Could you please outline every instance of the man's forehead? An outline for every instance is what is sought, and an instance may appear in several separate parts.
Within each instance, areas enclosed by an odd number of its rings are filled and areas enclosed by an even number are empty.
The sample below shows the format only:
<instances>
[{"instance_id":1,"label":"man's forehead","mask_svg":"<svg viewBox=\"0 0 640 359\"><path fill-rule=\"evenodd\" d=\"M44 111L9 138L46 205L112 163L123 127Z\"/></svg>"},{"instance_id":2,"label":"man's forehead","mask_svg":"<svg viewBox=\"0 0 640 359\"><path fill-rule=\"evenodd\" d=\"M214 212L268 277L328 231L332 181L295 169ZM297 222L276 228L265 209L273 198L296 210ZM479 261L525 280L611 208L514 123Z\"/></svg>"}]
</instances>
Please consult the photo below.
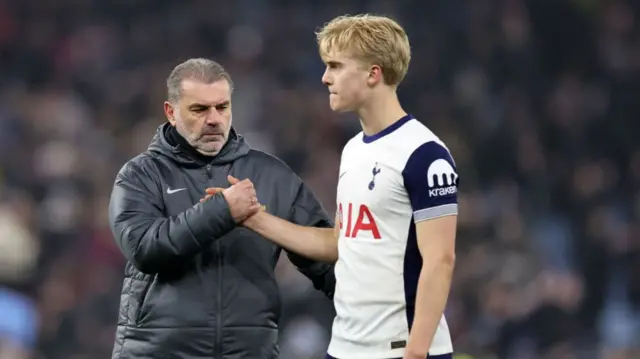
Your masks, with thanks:
<instances>
[{"instance_id":1,"label":"man's forehead","mask_svg":"<svg viewBox=\"0 0 640 359\"><path fill-rule=\"evenodd\" d=\"M226 79L222 79L209 83L195 79L190 79L188 78L183 80L181 85L182 89L182 98L191 102L204 103L214 105L221 103L230 101L231 96L230 85Z\"/></svg>"},{"instance_id":2,"label":"man's forehead","mask_svg":"<svg viewBox=\"0 0 640 359\"><path fill-rule=\"evenodd\" d=\"M345 51L334 51L324 55L322 60L323 60L325 64L336 63L336 64L355 65L360 65L364 64L364 63L349 53Z\"/></svg>"},{"instance_id":3,"label":"man's forehead","mask_svg":"<svg viewBox=\"0 0 640 359\"><path fill-rule=\"evenodd\" d=\"M323 56L323 61L327 63L332 62L343 62L349 58L346 53L337 51L330 51L332 52L325 53Z\"/></svg>"}]
</instances>

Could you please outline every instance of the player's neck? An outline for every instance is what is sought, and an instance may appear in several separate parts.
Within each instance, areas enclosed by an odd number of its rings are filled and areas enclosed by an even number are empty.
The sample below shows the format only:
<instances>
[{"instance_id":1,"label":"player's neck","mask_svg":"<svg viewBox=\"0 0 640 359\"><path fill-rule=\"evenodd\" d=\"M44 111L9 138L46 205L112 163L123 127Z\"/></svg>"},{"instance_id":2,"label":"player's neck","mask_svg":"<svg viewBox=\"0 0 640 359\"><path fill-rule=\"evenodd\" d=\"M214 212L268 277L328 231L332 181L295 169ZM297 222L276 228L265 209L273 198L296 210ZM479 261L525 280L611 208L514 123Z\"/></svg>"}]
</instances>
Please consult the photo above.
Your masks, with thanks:
<instances>
[{"instance_id":1,"label":"player's neck","mask_svg":"<svg viewBox=\"0 0 640 359\"><path fill-rule=\"evenodd\" d=\"M386 128L407 114L402 108L399 102L396 91L381 93L373 98L365 105L357 111L364 134L368 136L378 133Z\"/></svg>"}]
</instances>

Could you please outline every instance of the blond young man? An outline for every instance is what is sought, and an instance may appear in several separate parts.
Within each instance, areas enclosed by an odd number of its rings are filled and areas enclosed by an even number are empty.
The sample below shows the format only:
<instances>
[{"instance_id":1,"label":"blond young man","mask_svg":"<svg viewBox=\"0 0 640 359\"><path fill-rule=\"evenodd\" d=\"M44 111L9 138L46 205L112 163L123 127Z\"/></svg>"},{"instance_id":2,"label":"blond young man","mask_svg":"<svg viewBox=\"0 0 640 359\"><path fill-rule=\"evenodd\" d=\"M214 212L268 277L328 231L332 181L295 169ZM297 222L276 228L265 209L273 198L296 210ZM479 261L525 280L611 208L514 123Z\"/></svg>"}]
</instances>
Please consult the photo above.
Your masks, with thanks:
<instances>
[{"instance_id":1,"label":"blond young man","mask_svg":"<svg viewBox=\"0 0 640 359\"><path fill-rule=\"evenodd\" d=\"M338 17L325 25L317 34L320 55L327 66L321 81L328 87L330 107L336 112L355 111L364 130L348 142L342 154L337 195L338 212L334 229L303 227L277 218L263 211L245 220L244 225L287 249L313 259L336 263L335 271L337 283L334 301L337 314L333 324L332 337L327 357L340 359L451 358L452 344L444 313L454 266L454 253L458 207L457 196L458 177L453 159L443 142L427 128L406 112L399 103L396 90L407 72L411 56L408 38L402 27L387 17L359 15Z\"/></svg>"}]
</instances>

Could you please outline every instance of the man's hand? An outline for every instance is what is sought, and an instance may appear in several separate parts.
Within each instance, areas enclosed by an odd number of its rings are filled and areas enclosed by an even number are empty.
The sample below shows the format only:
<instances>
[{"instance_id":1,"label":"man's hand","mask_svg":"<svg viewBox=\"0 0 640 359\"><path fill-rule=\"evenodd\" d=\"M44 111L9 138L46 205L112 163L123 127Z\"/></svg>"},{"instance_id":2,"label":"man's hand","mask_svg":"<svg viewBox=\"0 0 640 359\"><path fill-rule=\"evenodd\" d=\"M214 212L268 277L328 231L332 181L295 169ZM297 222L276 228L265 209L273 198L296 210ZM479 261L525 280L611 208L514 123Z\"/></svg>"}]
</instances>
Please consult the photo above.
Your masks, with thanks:
<instances>
[{"instance_id":1,"label":"man's hand","mask_svg":"<svg viewBox=\"0 0 640 359\"><path fill-rule=\"evenodd\" d=\"M200 204L207 200L214 196L215 196L215 194L219 192L223 192L226 188L218 187L210 187L205 189L205 197L204 197L200 200ZM227 178L229 182L232 185L239 184L240 180L230 175L229 174Z\"/></svg>"},{"instance_id":2,"label":"man's hand","mask_svg":"<svg viewBox=\"0 0 640 359\"><path fill-rule=\"evenodd\" d=\"M216 193L221 192L225 190L225 188L219 187L210 187L205 190L205 197L203 197L200 201L200 203L202 203L209 199L213 197Z\"/></svg>"},{"instance_id":3,"label":"man's hand","mask_svg":"<svg viewBox=\"0 0 640 359\"><path fill-rule=\"evenodd\" d=\"M198 202L202 203L216 195L217 193L226 191L225 190L225 188L219 187L210 187L205 189L205 196ZM239 184L241 181L238 179L234 177L229 175L228 177L228 181L233 185ZM261 210L266 210L266 207L258 202L256 202ZM244 219L251 217L251 215L250 215ZM247 180L244 181L248 181L248 178Z\"/></svg>"},{"instance_id":4,"label":"man's hand","mask_svg":"<svg viewBox=\"0 0 640 359\"><path fill-rule=\"evenodd\" d=\"M259 211L261 207L258 201L256 192L252 182L248 179L240 181L231 176L227 177L232 186L221 191L229 207L232 216L237 223L241 223L247 218ZM210 192L215 193L217 193L217 189L213 188L211 192L207 189L207 196Z\"/></svg>"}]
</instances>

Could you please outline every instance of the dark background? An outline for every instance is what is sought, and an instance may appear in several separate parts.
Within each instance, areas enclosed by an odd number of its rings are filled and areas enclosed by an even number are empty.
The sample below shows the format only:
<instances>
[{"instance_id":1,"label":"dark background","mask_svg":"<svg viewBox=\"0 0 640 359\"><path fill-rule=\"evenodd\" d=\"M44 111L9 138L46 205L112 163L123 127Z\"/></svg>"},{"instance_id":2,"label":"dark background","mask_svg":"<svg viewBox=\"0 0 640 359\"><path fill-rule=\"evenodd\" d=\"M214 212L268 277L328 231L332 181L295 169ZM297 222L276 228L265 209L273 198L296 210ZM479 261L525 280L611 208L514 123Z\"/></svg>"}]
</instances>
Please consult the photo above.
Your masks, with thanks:
<instances>
[{"instance_id":1,"label":"dark background","mask_svg":"<svg viewBox=\"0 0 640 359\"><path fill-rule=\"evenodd\" d=\"M233 100L234 124L253 146L279 155L312 186L331 214L334 210L340 148L360 129L353 115L335 115L329 110L327 91L319 82L324 68L318 56L313 31L337 14L367 12L390 15L405 25L413 46L412 65L400 92L404 106L445 140L457 161L461 179L457 268L447 311L456 349L475 358L640 358L640 135L640 49L639 2L630 0L394 0L249 0L227 1L109 0L0 0L0 359L110 359L124 262L107 228L107 201L116 172L126 160L145 149L157 126L164 122L165 79L174 65L190 57L210 57L227 66L237 86ZM283 259L277 270L285 299L282 344L282 359L320 358L328 342L333 306Z\"/></svg>"}]
</instances>

